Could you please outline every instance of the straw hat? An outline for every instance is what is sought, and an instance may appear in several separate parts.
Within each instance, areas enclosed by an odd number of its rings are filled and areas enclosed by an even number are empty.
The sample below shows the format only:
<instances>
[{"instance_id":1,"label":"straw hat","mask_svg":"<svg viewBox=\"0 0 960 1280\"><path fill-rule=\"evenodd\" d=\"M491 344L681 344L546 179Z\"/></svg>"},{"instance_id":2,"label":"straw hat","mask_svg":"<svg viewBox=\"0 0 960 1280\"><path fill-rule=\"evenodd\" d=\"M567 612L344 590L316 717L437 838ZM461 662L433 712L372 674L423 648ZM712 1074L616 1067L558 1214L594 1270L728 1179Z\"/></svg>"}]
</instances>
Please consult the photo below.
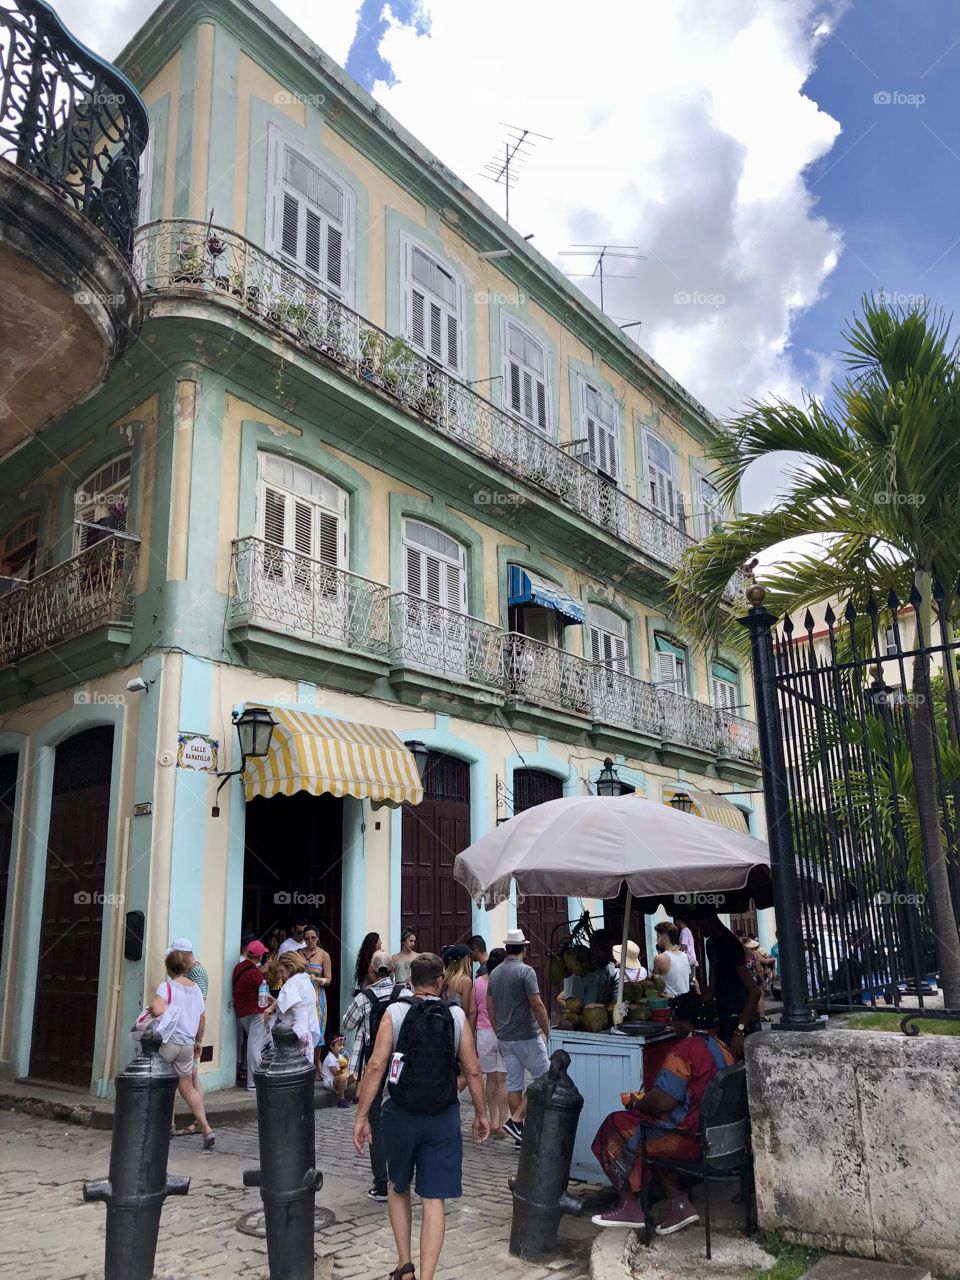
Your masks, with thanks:
<instances>
[{"instance_id":1,"label":"straw hat","mask_svg":"<svg viewBox=\"0 0 960 1280\"><path fill-rule=\"evenodd\" d=\"M629 939L626 946L627 958L627 967L634 968L639 967L641 958L640 951L637 943ZM622 953L622 947L618 944L612 948L613 957L616 964L620 966Z\"/></svg>"},{"instance_id":2,"label":"straw hat","mask_svg":"<svg viewBox=\"0 0 960 1280\"><path fill-rule=\"evenodd\" d=\"M749 938L743 942L744 948L756 951L760 951L760 944L758 940L753 938Z\"/></svg>"}]
</instances>

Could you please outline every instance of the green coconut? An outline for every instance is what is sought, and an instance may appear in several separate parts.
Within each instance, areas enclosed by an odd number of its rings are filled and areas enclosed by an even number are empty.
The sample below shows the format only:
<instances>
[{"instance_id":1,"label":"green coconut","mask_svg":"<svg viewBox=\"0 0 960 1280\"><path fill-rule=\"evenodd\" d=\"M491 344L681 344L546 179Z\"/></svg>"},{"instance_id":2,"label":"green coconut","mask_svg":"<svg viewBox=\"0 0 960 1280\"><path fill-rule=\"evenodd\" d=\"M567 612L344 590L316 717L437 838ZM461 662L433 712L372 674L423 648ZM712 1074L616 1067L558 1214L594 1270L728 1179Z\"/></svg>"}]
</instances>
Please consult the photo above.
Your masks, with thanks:
<instances>
[{"instance_id":1,"label":"green coconut","mask_svg":"<svg viewBox=\"0 0 960 1280\"><path fill-rule=\"evenodd\" d=\"M570 948L564 953L564 964L569 974L582 977L589 971L591 959L589 949L581 944Z\"/></svg>"},{"instance_id":2,"label":"green coconut","mask_svg":"<svg viewBox=\"0 0 960 1280\"><path fill-rule=\"evenodd\" d=\"M581 1015L584 1010L584 1001L576 998L566 999L565 1006L567 1012L576 1015Z\"/></svg>"},{"instance_id":3,"label":"green coconut","mask_svg":"<svg viewBox=\"0 0 960 1280\"><path fill-rule=\"evenodd\" d=\"M635 1003L643 999L645 992L643 983L635 982L625 982L623 989L623 998L628 1003Z\"/></svg>"},{"instance_id":4,"label":"green coconut","mask_svg":"<svg viewBox=\"0 0 960 1280\"><path fill-rule=\"evenodd\" d=\"M665 980L661 975L656 975L653 980L656 992L661 995L665 992Z\"/></svg>"},{"instance_id":5,"label":"green coconut","mask_svg":"<svg viewBox=\"0 0 960 1280\"><path fill-rule=\"evenodd\" d=\"M548 969L548 976L551 984L558 985L564 981L567 976L567 969L562 956L558 955L551 955L549 960Z\"/></svg>"},{"instance_id":6,"label":"green coconut","mask_svg":"<svg viewBox=\"0 0 960 1280\"><path fill-rule=\"evenodd\" d=\"M586 1031L596 1033L606 1030L608 1023L608 1012L605 1006L601 1004L587 1004L583 1011L583 1026Z\"/></svg>"}]
</instances>

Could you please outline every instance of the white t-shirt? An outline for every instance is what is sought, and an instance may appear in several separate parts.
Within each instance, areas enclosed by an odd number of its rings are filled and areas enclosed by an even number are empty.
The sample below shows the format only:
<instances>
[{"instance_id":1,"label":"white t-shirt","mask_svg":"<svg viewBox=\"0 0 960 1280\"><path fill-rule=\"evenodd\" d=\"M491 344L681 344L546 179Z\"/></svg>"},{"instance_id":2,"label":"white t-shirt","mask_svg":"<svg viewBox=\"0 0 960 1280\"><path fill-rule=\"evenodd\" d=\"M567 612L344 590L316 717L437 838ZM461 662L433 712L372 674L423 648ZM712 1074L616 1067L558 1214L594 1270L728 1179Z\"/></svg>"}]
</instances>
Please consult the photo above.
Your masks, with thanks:
<instances>
[{"instance_id":1,"label":"white t-shirt","mask_svg":"<svg viewBox=\"0 0 960 1280\"><path fill-rule=\"evenodd\" d=\"M288 952L292 951L305 949L305 942L298 942L292 937L284 940L280 945L277 952L278 958Z\"/></svg>"},{"instance_id":2,"label":"white t-shirt","mask_svg":"<svg viewBox=\"0 0 960 1280\"><path fill-rule=\"evenodd\" d=\"M411 1005L400 999L386 1007L384 1016L389 1016L393 1026L393 1050L396 1051L400 1029L405 1018L410 1011ZM459 1053L462 1031L466 1021L466 1016L462 1008L455 1004L449 1006L454 1021L455 1043L455 1051ZM423 996L427 1000L440 1000L435 996Z\"/></svg>"},{"instance_id":3,"label":"white t-shirt","mask_svg":"<svg viewBox=\"0 0 960 1280\"><path fill-rule=\"evenodd\" d=\"M329 1089L334 1089L334 1078L340 1071L340 1065L339 1056L330 1051L323 1060L322 1067L322 1082L323 1086Z\"/></svg>"},{"instance_id":4,"label":"white t-shirt","mask_svg":"<svg viewBox=\"0 0 960 1280\"><path fill-rule=\"evenodd\" d=\"M177 1009L179 1013L177 1022L169 1038L170 1042L183 1045L195 1043L201 1017L205 1011L205 1002L199 986L192 982L186 986L171 979L168 984L166 980L157 987L156 995L168 1001L169 1007Z\"/></svg>"},{"instance_id":5,"label":"white t-shirt","mask_svg":"<svg viewBox=\"0 0 960 1280\"><path fill-rule=\"evenodd\" d=\"M308 975L301 973L293 975L284 982L277 998L278 1021L283 1026L292 1028L301 1040L311 1037L315 1043L321 1032L317 1015L316 992Z\"/></svg>"}]
</instances>

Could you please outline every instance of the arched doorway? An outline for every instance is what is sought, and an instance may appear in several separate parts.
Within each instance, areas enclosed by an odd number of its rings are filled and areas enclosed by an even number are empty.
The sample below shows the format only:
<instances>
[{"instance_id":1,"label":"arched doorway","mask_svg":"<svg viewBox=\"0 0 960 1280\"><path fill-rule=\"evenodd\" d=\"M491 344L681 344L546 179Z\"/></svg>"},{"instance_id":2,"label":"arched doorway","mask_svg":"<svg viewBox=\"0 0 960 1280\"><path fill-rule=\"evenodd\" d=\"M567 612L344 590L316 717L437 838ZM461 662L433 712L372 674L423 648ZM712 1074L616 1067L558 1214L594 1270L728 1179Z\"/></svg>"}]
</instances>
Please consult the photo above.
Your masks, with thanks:
<instances>
[{"instance_id":1,"label":"arched doorway","mask_svg":"<svg viewBox=\"0 0 960 1280\"><path fill-rule=\"evenodd\" d=\"M549 1012L553 1010L560 986L550 983L548 969L550 946L558 927L566 924L569 917L568 900L566 896L532 896L523 898L517 902L517 923L530 941L526 959L537 972L542 996ZM562 779L546 771L530 768L515 770L513 776L513 812L517 814L536 805L562 797L563 791Z\"/></svg>"},{"instance_id":2,"label":"arched doorway","mask_svg":"<svg viewBox=\"0 0 960 1280\"><path fill-rule=\"evenodd\" d=\"M56 747L49 829L30 1064L31 1077L87 1088L90 1084L95 1047L114 729L109 726L90 729L74 735Z\"/></svg>"},{"instance_id":3,"label":"arched doorway","mask_svg":"<svg viewBox=\"0 0 960 1280\"><path fill-rule=\"evenodd\" d=\"M472 907L467 891L452 878L455 857L470 844L470 771L468 762L431 750L424 773L424 800L416 807L404 804L402 814L401 869L401 927L417 929L418 950L438 952L447 945L466 941L472 934Z\"/></svg>"}]
</instances>

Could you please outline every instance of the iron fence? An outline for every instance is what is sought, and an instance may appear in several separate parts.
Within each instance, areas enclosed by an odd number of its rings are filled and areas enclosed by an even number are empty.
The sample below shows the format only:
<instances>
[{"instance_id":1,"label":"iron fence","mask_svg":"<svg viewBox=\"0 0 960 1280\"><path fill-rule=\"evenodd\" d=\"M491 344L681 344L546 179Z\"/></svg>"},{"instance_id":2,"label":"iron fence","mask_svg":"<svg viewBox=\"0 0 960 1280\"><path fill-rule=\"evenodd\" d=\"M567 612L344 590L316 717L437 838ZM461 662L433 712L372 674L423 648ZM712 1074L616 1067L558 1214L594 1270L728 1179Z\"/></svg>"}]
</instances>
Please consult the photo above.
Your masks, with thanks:
<instances>
[{"instance_id":1,"label":"iron fence","mask_svg":"<svg viewBox=\"0 0 960 1280\"><path fill-rule=\"evenodd\" d=\"M958 642L936 606L943 593L936 591L931 622L916 591L908 601L869 599L864 608L827 609L819 625L808 611L801 624L786 616L779 627L757 598L744 623L751 629L760 745L775 890L786 1025L798 1029L814 1026L813 1013L887 1008L941 1014L938 986L960 1017L954 974L960 972L960 870L956 828L960 799L960 698L957 691Z\"/></svg>"},{"instance_id":2,"label":"iron fence","mask_svg":"<svg viewBox=\"0 0 960 1280\"><path fill-rule=\"evenodd\" d=\"M44 0L0 0L0 156L43 182L103 232L129 262L139 203L139 161L148 139L148 115L138 92L122 73L78 42Z\"/></svg>"}]
</instances>

